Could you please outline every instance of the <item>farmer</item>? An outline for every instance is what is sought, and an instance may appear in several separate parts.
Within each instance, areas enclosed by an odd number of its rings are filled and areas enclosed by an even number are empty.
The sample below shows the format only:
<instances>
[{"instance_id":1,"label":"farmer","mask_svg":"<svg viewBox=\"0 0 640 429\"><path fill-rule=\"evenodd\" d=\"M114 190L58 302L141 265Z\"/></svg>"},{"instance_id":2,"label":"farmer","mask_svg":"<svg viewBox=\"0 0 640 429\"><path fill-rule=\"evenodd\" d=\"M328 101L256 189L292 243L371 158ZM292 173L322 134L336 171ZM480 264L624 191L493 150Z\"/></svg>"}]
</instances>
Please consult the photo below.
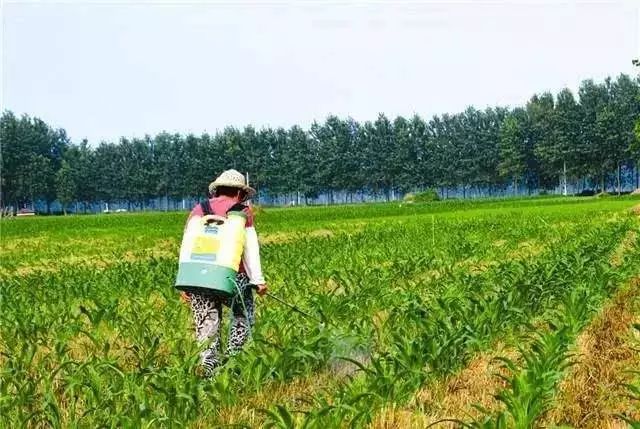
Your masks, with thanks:
<instances>
[{"instance_id":1,"label":"farmer","mask_svg":"<svg viewBox=\"0 0 640 429\"><path fill-rule=\"evenodd\" d=\"M208 376L220 365L220 329L223 304L230 307L232 315L230 336L228 340L227 353L233 355L241 349L248 339L254 320L253 285L261 297L267 292L267 286L262 272L257 234L253 224L253 214L249 206L243 206L242 210L248 217L245 225L246 235L242 258L239 265L236 280L238 291L232 298L225 298L203 289L196 291L181 292L183 299L190 302L194 318L197 341L207 343L207 347L201 354L202 364ZM255 190L246 184L244 176L238 171L232 169L225 171L209 185L209 202L211 214L225 216L232 207L236 208L255 194ZM198 204L192 210L189 218L204 215L202 206Z\"/></svg>"}]
</instances>

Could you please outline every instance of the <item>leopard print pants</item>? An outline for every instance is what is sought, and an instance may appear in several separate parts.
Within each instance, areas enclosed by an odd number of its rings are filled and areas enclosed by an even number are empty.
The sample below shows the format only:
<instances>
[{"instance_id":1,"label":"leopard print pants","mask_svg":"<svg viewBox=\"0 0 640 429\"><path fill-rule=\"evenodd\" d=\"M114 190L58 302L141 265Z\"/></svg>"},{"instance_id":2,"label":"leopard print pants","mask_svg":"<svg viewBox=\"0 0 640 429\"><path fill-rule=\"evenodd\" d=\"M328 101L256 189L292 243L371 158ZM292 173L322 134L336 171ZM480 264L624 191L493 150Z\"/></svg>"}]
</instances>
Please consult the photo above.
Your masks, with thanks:
<instances>
[{"instance_id":1,"label":"leopard print pants","mask_svg":"<svg viewBox=\"0 0 640 429\"><path fill-rule=\"evenodd\" d=\"M240 272L236 279L239 291L235 296L229 299L207 292L188 292L195 323L196 339L207 346L201 354L202 364L207 375L211 375L215 369L220 366L220 330L223 304L231 308L232 316L230 334L228 339L227 354L234 355L243 347L250 335L251 328L254 322L254 309L253 290L250 286L247 275Z\"/></svg>"}]
</instances>

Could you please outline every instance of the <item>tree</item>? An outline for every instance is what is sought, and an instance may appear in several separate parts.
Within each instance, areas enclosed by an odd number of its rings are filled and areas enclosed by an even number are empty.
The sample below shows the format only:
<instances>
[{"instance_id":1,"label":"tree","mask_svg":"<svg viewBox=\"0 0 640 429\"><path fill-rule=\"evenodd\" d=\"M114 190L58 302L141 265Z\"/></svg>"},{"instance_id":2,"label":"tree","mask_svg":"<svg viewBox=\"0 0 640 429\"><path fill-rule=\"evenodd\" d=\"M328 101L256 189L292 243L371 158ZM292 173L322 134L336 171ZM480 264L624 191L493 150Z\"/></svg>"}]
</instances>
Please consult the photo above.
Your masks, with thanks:
<instances>
[{"instance_id":1,"label":"tree","mask_svg":"<svg viewBox=\"0 0 640 429\"><path fill-rule=\"evenodd\" d=\"M268 151L264 141L260 136L253 126L246 126L242 132L243 147L245 148L246 152L245 156L246 162L245 166L246 172L250 172L250 185L256 189L259 196L261 187L267 184L268 173L265 168L268 158Z\"/></svg>"},{"instance_id":2,"label":"tree","mask_svg":"<svg viewBox=\"0 0 640 429\"><path fill-rule=\"evenodd\" d=\"M409 148L410 156L415 159L414 185L422 189L435 185L435 176L432 161L433 155L430 150L430 136L429 129L426 122L419 115L414 115L411 119L409 125L410 129L409 138Z\"/></svg>"},{"instance_id":3,"label":"tree","mask_svg":"<svg viewBox=\"0 0 640 429\"><path fill-rule=\"evenodd\" d=\"M392 192L397 184L394 181L396 173L397 164L389 161L393 156L394 151L396 150L394 138L393 125L390 121L384 114L380 114L374 123L368 125L368 132L364 135L368 136L368 141L365 147L365 156L368 160L367 176L369 177L369 183L374 192L383 192L386 196L387 200L390 200Z\"/></svg>"},{"instance_id":4,"label":"tree","mask_svg":"<svg viewBox=\"0 0 640 429\"><path fill-rule=\"evenodd\" d=\"M85 138L77 147L77 157L71 158L72 150L66 152L72 160L72 166L74 165L76 182L75 184L77 199L78 202L82 203L85 214L89 205L97 201L96 180L97 182L96 168L97 164L95 160L95 153L89 146L88 142Z\"/></svg>"},{"instance_id":5,"label":"tree","mask_svg":"<svg viewBox=\"0 0 640 429\"><path fill-rule=\"evenodd\" d=\"M318 180L319 172L318 164L319 154L319 148L304 130L298 126L294 126L288 130L288 137L289 143L288 147L291 152L288 156L292 161L293 167L289 173L295 178L295 190L303 195L305 199L317 197L321 191Z\"/></svg>"},{"instance_id":6,"label":"tree","mask_svg":"<svg viewBox=\"0 0 640 429\"><path fill-rule=\"evenodd\" d=\"M636 180L635 185L636 189L640 189L640 118L635 123L634 131L635 139L630 148L631 155L634 160L635 158L636 167L635 165L636 171Z\"/></svg>"},{"instance_id":7,"label":"tree","mask_svg":"<svg viewBox=\"0 0 640 429\"><path fill-rule=\"evenodd\" d=\"M463 113L452 116L452 126L450 132L450 148L454 150L450 158L453 163L453 170L454 184L457 186L461 185L464 199L468 189L480 175L480 164L478 161L481 155L479 130L480 126L480 113L472 107L468 107Z\"/></svg>"},{"instance_id":8,"label":"tree","mask_svg":"<svg viewBox=\"0 0 640 429\"><path fill-rule=\"evenodd\" d=\"M549 112L545 110L543 118L537 118L541 120L550 121L550 129L547 136L539 141L535 151L544 169L545 176L560 178L559 182L563 187L563 194L567 195L567 174L577 172L579 168L577 164L575 153L575 146L580 137L581 111L570 90L565 88L557 95L553 112L548 116Z\"/></svg>"},{"instance_id":9,"label":"tree","mask_svg":"<svg viewBox=\"0 0 640 429\"><path fill-rule=\"evenodd\" d=\"M56 198L55 174L61 167L65 152L67 151L70 145L70 141L64 129L57 129L55 130L47 126L48 130L48 139L45 156L50 160L51 170L50 174L47 178L47 186L44 196L47 206L47 212L50 212L50 208L51 204Z\"/></svg>"},{"instance_id":10,"label":"tree","mask_svg":"<svg viewBox=\"0 0 640 429\"><path fill-rule=\"evenodd\" d=\"M29 156L29 165L23 173L22 182L23 185L24 199L30 201L34 210L37 199L46 195L49 190L51 185L49 182L50 178L55 176L51 161L49 158L39 154ZM55 178L54 180L54 187L55 185Z\"/></svg>"},{"instance_id":11,"label":"tree","mask_svg":"<svg viewBox=\"0 0 640 429\"><path fill-rule=\"evenodd\" d=\"M123 175L123 156L117 144L102 142L95 150L94 156L95 168L95 182L96 200L109 204L122 199L125 195L125 191Z\"/></svg>"},{"instance_id":12,"label":"tree","mask_svg":"<svg viewBox=\"0 0 640 429\"><path fill-rule=\"evenodd\" d=\"M431 135L426 150L429 168L434 178L434 184L445 188L456 185L455 174L456 167L454 161L456 156L453 144L452 129L453 118L449 114L445 114L441 117L435 116L428 122L428 131Z\"/></svg>"},{"instance_id":13,"label":"tree","mask_svg":"<svg viewBox=\"0 0 640 429\"><path fill-rule=\"evenodd\" d=\"M520 185L523 181L527 167L526 162L526 151L528 138L526 128L526 112L522 109L516 109L504 119L500 132L499 145L499 157L498 172L502 180L512 180L514 191L517 196Z\"/></svg>"},{"instance_id":14,"label":"tree","mask_svg":"<svg viewBox=\"0 0 640 429\"><path fill-rule=\"evenodd\" d=\"M154 195L164 197L166 201L166 207L168 210L169 202L169 197L174 194L173 190L177 180L176 158L174 154L175 147L174 142L174 136L164 132L154 137L154 147L153 160L154 166L152 176L155 183Z\"/></svg>"},{"instance_id":15,"label":"tree","mask_svg":"<svg viewBox=\"0 0 640 429\"><path fill-rule=\"evenodd\" d=\"M56 174L56 187L57 199L61 203L65 216L67 213L67 206L77 199L77 191L75 173L68 161L62 160L61 167Z\"/></svg>"},{"instance_id":16,"label":"tree","mask_svg":"<svg viewBox=\"0 0 640 429\"><path fill-rule=\"evenodd\" d=\"M215 134L189 135L161 133L152 138L121 138L117 143L105 142L93 147L86 139L77 145L72 144L63 129L54 129L40 119L4 112L0 119L0 205L17 207L28 203L45 202L49 206L56 197L67 207L71 196L86 209L97 202L121 202L143 208L152 197L166 199L166 208L187 197L202 197L212 179L224 169L231 168L250 173L251 184L261 192L277 198L315 198L324 194L333 202L339 194L348 202L359 192L386 196L389 201L398 192L439 186L443 194L451 188L462 188L463 197L474 188L478 194L511 184L517 193L525 185L530 192L536 189L551 189L570 178L597 183L604 190L614 177L618 192L635 170L636 187L640 185L640 80L622 76L599 83L588 80L581 84L577 100L567 88L555 95L548 93L534 95L523 108L517 107L510 111L499 107L480 110L470 107L460 113L435 116L427 122L415 114L410 120L400 116L391 121L382 113L375 121L362 123L333 115L305 130L299 127L254 130L250 125L241 129L227 127Z\"/></svg>"},{"instance_id":17,"label":"tree","mask_svg":"<svg viewBox=\"0 0 640 429\"><path fill-rule=\"evenodd\" d=\"M607 135L607 126L604 115L604 111L608 101L608 92L605 85L596 84L591 79L582 83L579 89L579 95L582 121L581 126L581 138L577 146L577 155L584 168L585 175L596 178L602 191L605 191L607 174L611 171L612 167L608 161L608 157L605 139Z\"/></svg>"},{"instance_id":18,"label":"tree","mask_svg":"<svg viewBox=\"0 0 640 429\"><path fill-rule=\"evenodd\" d=\"M402 117L397 117L393 123L393 133L395 144L388 161L391 165L391 169L394 183L396 188L402 192L406 192L417 187L419 180L416 176L417 168L417 148L413 133L413 124Z\"/></svg>"},{"instance_id":19,"label":"tree","mask_svg":"<svg viewBox=\"0 0 640 429\"><path fill-rule=\"evenodd\" d=\"M11 111L3 112L0 121L0 206L5 207L11 203L15 210L18 206L20 197L18 187L20 168L27 163L23 158L26 154L19 146L19 132L20 122Z\"/></svg>"},{"instance_id":20,"label":"tree","mask_svg":"<svg viewBox=\"0 0 640 429\"><path fill-rule=\"evenodd\" d=\"M544 189L551 189L557 185L557 170L556 165L563 161L558 159L558 151L549 149L554 147L554 99L551 93L546 92L540 95L535 95L531 98L526 107L528 115L531 121L530 136L537 160L540 167L537 172L537 184ZM552 164L545 163L552 160Z\"/></svg>"},{"instance_id":21,"label":"tree","mask_svg":"<svg viewBox=\"0 0 640 429\"><path fill-rule=\"evenodd\" d=\"M488 108L478 115L478 128L476 133L478 141L478 161L479 167L478 175L472 182L479 187L488 187L490 191L492 187L500 182L500 177L498 171L499 153L500 130L505 117L509 111L504 108L498 107L494 109Z\"/></svg>"},{"instance_id":22,"label":"tree","mask_svg":"<svg viewBox=\"0 0 640 429\"><path fill-rule=\"evenodd\" d=\"M621 192L621 176L622 168L625 164L634 165L633 159L634 155L633 151L635 138L634 129L634 122L640 115L640 86L627 75L621 74L616 80L612 82L609 91L609 106L608 110L613 113L612 123L610 127L613 131L609 155L616 168L616 181L618 194ZM636 174L637 176L638 160L637 156L635 159Z\"/></svg>"}]
</instances>

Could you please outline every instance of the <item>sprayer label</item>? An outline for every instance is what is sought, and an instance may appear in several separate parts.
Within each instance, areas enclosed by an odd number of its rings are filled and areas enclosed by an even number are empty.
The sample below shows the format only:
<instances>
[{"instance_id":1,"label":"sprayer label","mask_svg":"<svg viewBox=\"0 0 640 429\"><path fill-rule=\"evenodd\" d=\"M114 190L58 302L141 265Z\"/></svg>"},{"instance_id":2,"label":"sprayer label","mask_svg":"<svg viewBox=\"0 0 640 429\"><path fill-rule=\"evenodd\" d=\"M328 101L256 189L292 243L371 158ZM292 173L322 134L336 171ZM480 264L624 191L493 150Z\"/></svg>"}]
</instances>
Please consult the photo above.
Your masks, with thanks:
<instances>
[{"instance_id":1,"label":"sprayer label","mask_svg":"<svg viewBox=\"0 0 640 429\"><path fill-rule=\"evenodd\" d=\"M191 254L191 259L201 261L215 262L216 258L216 255L220 248L220 241L216 238L209 236L198 236L195 241Z\"/></svg>"},{"instance_id":2,"label":"sprayer label","mask_svg":"<svg viewBox=\"0 0 640 429\"><path fill-rule=\"evenodd\" d=\"M204 234L213 235L217 235L219 231L219 227L215 225L206 225L204 228Z\"/></svg>"},{"instance_id":3,"label":"sprayer label","mask_svg":"<svg viewBox=\"0 0 640 429\"><path fill-rule=\"evenodd\" d=\"M216 260L216 254L204 254L192 253L190 257L191 261L196 261L214 263Z\"/></svg>"}]
</instances>

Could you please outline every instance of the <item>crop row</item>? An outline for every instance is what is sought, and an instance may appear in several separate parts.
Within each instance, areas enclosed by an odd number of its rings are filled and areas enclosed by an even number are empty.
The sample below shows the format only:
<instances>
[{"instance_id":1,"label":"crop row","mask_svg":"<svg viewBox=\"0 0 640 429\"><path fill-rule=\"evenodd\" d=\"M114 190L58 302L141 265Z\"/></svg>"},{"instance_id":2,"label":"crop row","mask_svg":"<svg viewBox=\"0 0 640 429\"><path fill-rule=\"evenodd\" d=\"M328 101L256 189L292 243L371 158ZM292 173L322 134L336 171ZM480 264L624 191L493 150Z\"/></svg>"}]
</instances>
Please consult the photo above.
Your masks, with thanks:
<instances>
[{"instance_id":1,"label":"crop row","mask_svg":"<svg viewBox=\"0 0 640 429\"><path fill-rule=\"evenodd\" d=\"M35 271L26 275L4 275L0 300L0 412L13 427L182 427L189 425L208 427L226 423L234 408L251 408L251 399L272 388L346 366L349 370L331 377L331 390L316 391L303 407L294 397L258 413L255 421L232 421L250 426L264 421L279 425L335 426L344 422L362 426L382 405L405 402L426 382L443 378L461 368L474 354L489 347L498 336L515 335L536 319L552 320L578 289L586 292L584 299L594 309L628 271L610 269L610 256L633 222L625 216L614 216L604 208L579 210L563 205L552 210L511 210L463 215L425 213L393 217L381 216L353 231L343 225L332 235L270 243L262 248L271 288L288 300L327 319L326 328L292 314L274 302L261 301L252 343L210 382L198 377L198 345L193 342L189 310L171 287L176 271L175 258L152 256L144 260L122 260L98 270L89 265L64 265L57 272ZM179 234L182 227L166 224L164 235ZM318 220L309 220L299 231L318 228ZM537 251L520 254L523 242ZM123 227L118 236L125 240L132 231Z\"/></svg>"}]
</instances>

